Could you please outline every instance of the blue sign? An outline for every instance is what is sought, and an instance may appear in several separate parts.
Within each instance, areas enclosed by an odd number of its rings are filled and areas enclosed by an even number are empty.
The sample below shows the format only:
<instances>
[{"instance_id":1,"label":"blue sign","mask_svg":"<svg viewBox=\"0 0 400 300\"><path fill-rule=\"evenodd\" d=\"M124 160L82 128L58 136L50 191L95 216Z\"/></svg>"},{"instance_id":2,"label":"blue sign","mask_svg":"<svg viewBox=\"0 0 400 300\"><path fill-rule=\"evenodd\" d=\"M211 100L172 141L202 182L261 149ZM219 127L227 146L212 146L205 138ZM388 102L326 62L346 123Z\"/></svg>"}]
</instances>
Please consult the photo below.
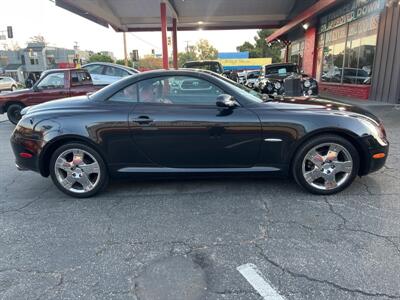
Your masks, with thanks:
<instances>
[{"instance_id":1,"label":"blue sign","mask_svg":"<svg viewBox=\"0 0 400 300\"><path fill-rule=\"evenodd\" d=\"M247 51L243 52L222 52L218 53L218 58L221 59L245 59L249 58L249 52Z\"/></svg>"}]
</instances>

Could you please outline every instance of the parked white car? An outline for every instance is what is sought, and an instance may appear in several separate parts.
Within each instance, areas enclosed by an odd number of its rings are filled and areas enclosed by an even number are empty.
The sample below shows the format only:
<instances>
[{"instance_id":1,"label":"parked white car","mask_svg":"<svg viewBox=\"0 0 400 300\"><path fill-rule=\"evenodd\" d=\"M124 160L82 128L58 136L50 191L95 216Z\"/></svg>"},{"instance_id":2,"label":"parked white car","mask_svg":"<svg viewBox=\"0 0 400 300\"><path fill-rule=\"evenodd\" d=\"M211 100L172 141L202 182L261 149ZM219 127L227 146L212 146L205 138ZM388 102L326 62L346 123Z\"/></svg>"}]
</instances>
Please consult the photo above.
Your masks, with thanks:
<instances>
[{"instance_id":1,"label":"parked white car","mask_svg":"<svg viewBox=\"0 0 400 300\"><path fill-rule=\"evenodd\" d=\"M119 80L124 77L139 73L141 72L136 69L116 64L97 62L93 63L86 64L81 67L86 69L90 74L94 85L107 85Z\"/></svg>"},{"instance_id":2,"label":"parked white car","mask_svg":"<svg viewBox=\"0 0 400 300\"><path fill-rule=\"evenodd\" d=\"M0 76L0 92L3 91L13 91L17 88L18 84L17 83L13 78L4 76Z\"/></svg>"}]
</instances>

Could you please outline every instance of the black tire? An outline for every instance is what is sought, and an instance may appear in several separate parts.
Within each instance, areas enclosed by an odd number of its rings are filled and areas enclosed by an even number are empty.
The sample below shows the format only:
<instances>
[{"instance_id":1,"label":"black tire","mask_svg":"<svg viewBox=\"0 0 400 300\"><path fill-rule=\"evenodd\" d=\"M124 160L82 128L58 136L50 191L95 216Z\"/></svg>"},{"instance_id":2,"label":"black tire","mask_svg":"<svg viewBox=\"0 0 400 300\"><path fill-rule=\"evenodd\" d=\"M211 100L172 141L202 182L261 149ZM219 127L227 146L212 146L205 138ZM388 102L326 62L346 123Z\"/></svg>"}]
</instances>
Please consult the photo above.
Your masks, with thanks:
<instances>
[{"instance_id":1,"label":"black tire","mask_svg":"<svg viewBox=\"0 0 400 300\"><path fill-rule=\"evenodd\" d=\"M11 87L11 91L15 91L17 87L14 85L12 86Z\"/></svg>"},{"instance_id":2,"label":"black tire","mask_svg":"<svg viewBox=\"0 0 400 300\"><path fill-rule=\"evenodd\" d=\"M298 149L297 153L294 158L292 165L292 170L295 181L303 188L308 191L314 194L324 195L328 195L337 193L347 188L354 180L358 173L360 164L360 159L359 154L353 144L346 139L340 136L332 134L323 135L317 136L307 141ZM303 174L303 161L308 152L319 145L327 144L325 143L332 143L337 144L343 147L347 150L351 157L353 164L352 169L350 174L347 178L341 185L331 189L327 190L320 189L313 186L308 183L305 178Z\"/></svg>"},{"instance_id":3,"label":"black tire","mask_svg":"<svg viewBox=\"0 0 400 300\"><path fill-rule=\"evenodd\" d=\"M107 168L105 163L103 159L99 153L91 147L79 142L72 143L68 143L62 146L55 150L51 157L49 164L49 169L51 177L53 182L59 190L68 195L73 197L80 198L86 198L91 197L95 195L103 190L108 186L109 180L109 176ZM57 178L57 175L55 169L55 164L58 157L63 153L70 149L80 149L87 152L94 157L97 161L99 165L100 172L99 179L97 183L92 190L85 192L73 192L67 189L62 186Z\"/></svg>"},{"instance_id":4,"label":"black tire","mask_svg":"<svg viewBox=\"0 0 400 300\"><path fill-rule=\"evenodd\" d=\"M7 109L7 114L9 121L15 125L18 123L21 118L21 111L24 107L23 105L19 104L11 104Z\"/></svg>"}]
</instances>

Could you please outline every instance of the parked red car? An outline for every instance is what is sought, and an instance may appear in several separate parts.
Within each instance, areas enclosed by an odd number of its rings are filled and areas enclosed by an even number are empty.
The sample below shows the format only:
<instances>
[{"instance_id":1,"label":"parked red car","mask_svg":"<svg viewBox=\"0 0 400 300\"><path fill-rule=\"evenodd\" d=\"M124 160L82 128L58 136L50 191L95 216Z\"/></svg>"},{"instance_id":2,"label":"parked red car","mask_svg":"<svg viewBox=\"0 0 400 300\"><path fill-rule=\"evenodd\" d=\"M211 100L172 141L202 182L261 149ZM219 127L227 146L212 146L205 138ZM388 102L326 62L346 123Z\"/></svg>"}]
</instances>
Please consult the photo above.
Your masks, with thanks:
<instances>
[{"instance_id":1,"label":"parked red car","mask_svg":"<svg viewBox=\"0 0 400 300\"><path fill-rule=\"evenodd\" d=\"M104 86L98 85L93 85L91 77L87 70L83 69L55 69L53 70L45 71L32 88L28 89L19 90L0 96L0 114L7 113L8 118L13 124L17 124L21 117L21 111L24 107L34 105L52 100L76 96L84 95L102 88Z\"/></svg>"}]
</instances>

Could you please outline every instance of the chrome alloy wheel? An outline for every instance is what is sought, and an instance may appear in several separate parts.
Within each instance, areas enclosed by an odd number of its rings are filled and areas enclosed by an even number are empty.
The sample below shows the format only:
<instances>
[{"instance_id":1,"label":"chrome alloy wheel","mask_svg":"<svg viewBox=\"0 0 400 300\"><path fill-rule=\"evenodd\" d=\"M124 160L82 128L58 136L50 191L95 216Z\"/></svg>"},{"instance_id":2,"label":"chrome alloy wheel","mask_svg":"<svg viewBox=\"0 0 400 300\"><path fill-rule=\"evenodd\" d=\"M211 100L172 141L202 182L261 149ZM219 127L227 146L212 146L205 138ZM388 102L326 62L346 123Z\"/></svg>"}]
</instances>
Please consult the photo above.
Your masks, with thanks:
<instances>
[{"instance_id":1,"label":"chrome alloy wheel","mask_svg":"<svg viewBox=\"0 0 400 300\"><path fill-rule=\"evenodd\" d=\"M324 143L312 148L306 155L302 163L302 173L304 178L308 184L315 188L326 191L338 188L346 182L352 173L354 163L349 151L344 147L335 143Z\"/></svg>"},{"instance_id":2,"label":"chrome alloy wheel","mask_svg":"<svg viewBox=\"0 0 400 300\"><path fill-rule=\"evenodd\" d=\"M81 149L68 149L60 154L57 158L54 167L57 180L64 189L74 193L83 193L88 192L94 189L100 180L100 167L98 162L93 155Z\"/></svg>"}]
</instances>

